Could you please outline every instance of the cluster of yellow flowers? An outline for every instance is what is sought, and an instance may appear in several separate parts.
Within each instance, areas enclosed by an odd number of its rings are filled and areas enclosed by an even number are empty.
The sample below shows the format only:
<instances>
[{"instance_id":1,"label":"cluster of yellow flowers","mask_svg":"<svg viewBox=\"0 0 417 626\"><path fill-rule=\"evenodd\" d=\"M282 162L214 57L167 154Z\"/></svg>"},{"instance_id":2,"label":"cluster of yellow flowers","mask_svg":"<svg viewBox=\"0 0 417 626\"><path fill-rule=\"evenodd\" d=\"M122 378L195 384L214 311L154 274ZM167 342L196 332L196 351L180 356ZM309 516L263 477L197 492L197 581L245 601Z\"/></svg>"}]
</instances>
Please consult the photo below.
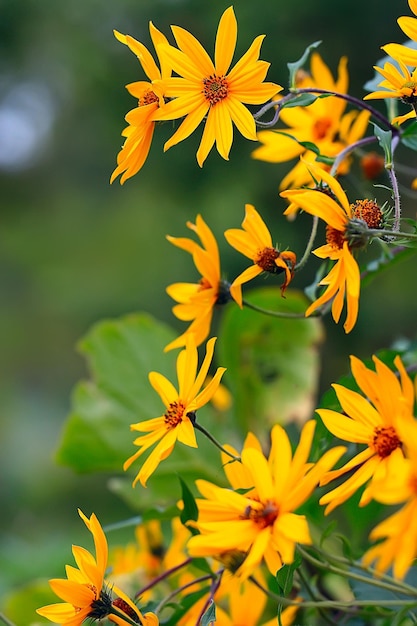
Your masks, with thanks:
<instances>
[{"instance_id":1,"label":"cluster of yellow flowers","mask_svg":"<svg viewBox=\"0 0 417 626\"><path fill-rule=\"evenodd\" d=\"M260 624L266 596L259 589L267 570L274 576L283 565L294 563L296 546L313 544L307 516L298 511L318 487L350 474L319 499L327 515L364 486L360 507L373 500L386 504L404 504L396 513L375 527L370 540L381 540L364 554L364 564L375 563L379 575L392 566L395 578L403 579L417 555L417 421L414 415L415 388L399 356L393 362L400 376L375 356L373 369L351 356L351 368L358 392L335 383L334 387L341 410L320 409L316 410L328 431L342 441L361 445L360 451L337 470L333 468L347 451L345 446L330 447L316 462L309 460L317 421L311 419L303 426L295 452L282 425L272 426L270 453L265 454L257 437L249 432L240 452L228 445L221 446L222 464L230 487L221 487L204 480L196 480L198 519L188 522L189 530L174 520L169 551L158 551L163 542L158 522L151 529L158 549L142 533L139 547L129 551L130 566L126 565L126 552L115 554L111 560L113 578L130 567L143 569L141 599L146 599L152 578L164 580L196 557L210 557L223 568L216 588L210 590L210 599L228 598L229 614L218 608L216 624ZM157 121L184 119L165 145L166 150L188 137L204 120L204 128L196 159L201 167L215 143L220 156L228 160L235 126L245 138L261 143L252 157L275 163L301 157L280 185L281 197L289 202L284 214L291 217L301 210L326 223L326 243L313 251L318 258L331 261L331 270L317 284L326 288L307 308L305 316L322 314L330 307L336 324L346 303L345 333L350 332L357 322L361 277L356 255L373 237L386 237L387 216L374 200L363 199L350 202L338 178L349 170L352 150L371 141L364 137L372 110L364 103L362 111L346 111L348 79L346 58L340 60L337 81L316 51L311 56L311 74L297 72L294 90L284 97L280 85L265 81L269 64L258 59L263 36L258 36L240 60L231 68L237 37L237 24L232 6L222 14L216 36L214 64L200 43L188 31L172 25L176 47L151 23L149 28L158 63L144 45L128 35L116 33L116 37L136 55L149 81L138 81L126 87L139 103L126 117L125 139L111 181L121 175L121 184L141 169L148 155ZM124 463L125 470L151 449L133 481L146 487L148 479L171 453L177 441L196 449L196 430L212 438L197 420L196 412L215 397L226 369L220 366L207 383L217 337L208 339L204 359L199 368L198 349L209 337L214 308L233 300L241 308L246 305L241 286L264 272L283 275L282 294L302 266L293 251L274 248L269 229L253 205L247 203L242 227L225 230L225 240L251 263L230 285L222 276L218 243L201 214L186 225L200 239L167 236L171 243L190 254L201 277L196 283L175 283L166 289L176 303L172 313L190 326L164 350L181 349L176 360L178 387L157 371L149 373L149 381L164 405L163 415L130 426L141 434L133 442L139 449ZM76 545L72 549L78 569L67 565L67 580L51 580L51 587L64 602L37 610L40 615L65 626L78 626L87 618L107 618L115 624L158 624L157 611L143 614L117 586L105 580L108 557L106 539L95 514L88 518L79 513L95 539L96 557ZM398 98L413 107L411 112L386 123L390 129L417 113L417 50L393 43L383 48L397 63L375 68L384 78L383 90L368 94L369 98ZM268 104L286 126L278 133L271 129L256 130L256 118L245 105ZM208 607L203 595L178 624L197 624ZM403 17L398 21L403 31L417 42L417 19ZM281 615L282 624L290 624L302 599L293 599L293 605ZM300 104L286 108L286 103L306 93L314 96L307 107ZM180 588L197 584L181 570ZM413 13L417 16L417 0L408 0Z\"/></svg>"}]
</instances>

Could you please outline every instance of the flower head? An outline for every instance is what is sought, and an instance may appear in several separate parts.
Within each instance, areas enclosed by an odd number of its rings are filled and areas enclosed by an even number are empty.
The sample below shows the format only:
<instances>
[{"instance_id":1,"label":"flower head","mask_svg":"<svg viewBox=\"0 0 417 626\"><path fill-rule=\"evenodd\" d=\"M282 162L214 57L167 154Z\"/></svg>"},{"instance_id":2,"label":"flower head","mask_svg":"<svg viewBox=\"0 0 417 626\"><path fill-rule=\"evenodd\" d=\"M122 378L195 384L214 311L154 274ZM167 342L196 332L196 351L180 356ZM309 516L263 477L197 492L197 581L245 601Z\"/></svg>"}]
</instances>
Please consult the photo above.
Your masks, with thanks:
<instances>
[{"instance_id":1,"label":"flower head","mask_svg":"<svg viewBox=\"0 0 417 626\"><path fill-rule=\"evenodd\" d=\"M264 82L270 64L259 60L260 49L264 36L258 36L243 57L229 70L235 50L237 35L237 24L233 9L229 7L223 14L218 27L215 46L214 63L196 38L184 29L176 26L171 26L178 48L164 45L163 52L178 75L163 81L165 96L172 99L165 107L154 114L153 120L170 120L186 117L172 137L165 144L165 150L185 139L195 130L202 120L206 118L203 134L197 153L198 163L201 167L215 142L218 151L224 159L228 160L233 138L233 123L245 138L256 141L256 130L254 118L244 104L256 105L264 103L282 89L279 85Z\"/></svg>"},{"instance_id":2,"label":"flower head","mask_svg":"<svg viewBox=\"0 0 417 626\"><path fill-rule=\"evenodd\" d=\"M360 502L361 506L366 505L375 494L374 480L378 481L389 476L391 469L403 460L403 439L399 428L402 423L408 423L413 413L414 401L414 389L399 356L394 362L400 374L400 378L374 355L375 371L369 369L358 359L352 356L351 361L352 374L362 394L337 384L333 385L342 409L341 413L328 409L317 410L327 429L335 436L346 441L366 446L359 453L339 469L327 473L320 482L325 485L349 471L354 472L344 483L327 493L321 498L320 503L327 505L326 514L348 499L361 487L371 481L363 493Z\"/></svg>"},{"instance_id":3,"label":"flower head","mask_svg":"<svg viewBox=\"0 0 417 626\"><path fill-rule=\"evenodd\" d=\"M212 232L200 215L198 215L195 224L187 221L187 226L199 236L202 246L188 238L179 238L167 236L168 241L191 254L195 265L201 275L199 283L176 283L169 286L166 291L178 304L173 307L173 312L176 317L182 320L192 322L187 330L179 337L166 346L165 351L185 345L187 334L194 334L196 345L200 345L209 335L214 308L218 304L226 303L229 295L221 280L219 251L216 240Z\"/></svg>"},{"instance_id":4,"label":"flower head","mask_svg":"<svg viewBox=\"0 0 417 626\"><path fill-rule=\"evenodd\" d=\"M230 229L224 232L226 239L230 245L253 261L253 264L237 277L230 286L230 293L240 307L242 307L242 295L241 286L245 283L264 272L275 274L285 272L285 279L281 288L282 294L292 279L296 262L296 254L290 251L280 251L273 247L271 234L258 212L252 205L248 204L245 207L245 217L242 223L242 229Z\"/></svg>"},{"instance_id":5,"label":"flower head","mask_svg":"<svg viewBox=\"0 0 417 626\"><path fill-rule=\"evenodd\" d=\"M317 463L309 463L308 459L316 423L311 420L304 425L296 452L292 454L290 441L284 429L277 424L272 431L272 445L268 459L263 455L258 442L253 448L248 441L242 452L241 463L237 472L232 472L234 490L222 488L203 480L198 480L196 484L204 499L198 499L199 517L196 525L201 534L193 536L188 543L189 553L193 556L214 556L218 558L237 551L243 555L236 573L244 578L250 576L263 560L273 575L285 563L293 562L296 543L311 544L311 539L306 517L294 512L308 499L324 473L333 466L345 449L335 448L325 453Z\"/></svg>"},{"instance_id":6,"label":"flower head","mask_svg":"<svg viewBox=\"0 0 417 626\"><path fill-rule=\"evenodd\" d=\"M417 50L401 44L391 43L381 47L386 53L397 61L401 61L406 65L412 67L417 67ZM412 41L417 42L417 19L409 16L402 16L397 20L401 29ZM417 16L417 0L408 0L411 11Z\"/></svg>"},{"instance_id":7,"label":"flower head","mask_svg":"<svg viewBox=\"0 0 417 626\"><path fill-rule=\"evenodd\" d=\"M62 626L80 626L88 618L100 620L105 617L110 621L121 626L129 626L131 619L139 623L149 626L157 626L159 622L156 616L151 613L143 615L136 606L121 590L114 586L110 587L105 583L104 576L107 565L108 551L107 540L97 518L93 513L89 519L79 510L80 516L93 536L96 556L92 554L82 547L73 545L72 550L74 558L78 567L66 566L67 579L51 579L49 583L52 589L64 602L50 605L37 609L37 613ZM111 589L116 592L119 598L112 600Z\"/></svg>"},{"instance_id":8,"label":"flower head","mask_svg":"<svg viewBox=\"0 0 417 626\"><path fill-rule=\"evenodd\" d=\"M127 114L125 118L129 125L121 134L126 138L117 158L117 166L111 177L111 183L121 174L121 184L134 175L141 169L148 155L153 136L155 124L152 117L156 110L164 104L164 94L160 84L154 83L171 75L171 70L165 59L159 52L160 45L168 43L164 35L150 22L149 27L152 40L159 60L161 69L159 69L150 53L144 45L128 35L124 35L115 31L116 38L122 43L128 46L131 51L136 55L145 73L151 82L141 81L130 84L126 87L130 94L138 99L138 106Z\"/></svg>"},{"instance_id":9,"label":"flower head","mask_svg":"<svg viewBox=\"0 0 417 626\"><path fill-rule=\"evenodd\" d=\"M364 97L365 100L372 99L399 98L406 104L413 105L417 103L417 68L411 72L401 60L397 60L398 68L390 62L385 63L383 68L374 65L374 69L382 75L385 79L378 85L384 89L373 92ZM404 115L396 117L392 120L392 123L400 123L417 115L413 107L413 110Z\"/></svg>"},{"instance_id":10,"label":"flower head","mask_svg":"<svg viewBox=\"0 0 417 626\"><path fill-rule=\"evenodd\" d=\"M347 314L344 326L346 333L351 331L357 321L360 287L360 274L358 265L352 251L367 244L369 238L366 234L366 227L375 228L380 227L383 217L381 210L376 203L370 200L360 200L351 205L339 182L332 176L311 162L308 166L313 176L322 182L314 189L287 190L279 194L291 202L285 213L289 214L300 207L305 211L322 219L327 223L326 234L327 243L312 252L320 258L336 261L328 275L323 278L319 284L327 287L324 293L307 308L306 317L328 302L332 301L332 314L336 324L339 321L346 295Z\"/></svg>"},{"instance_id":11,"label":"flower head","mask_svg":"<svg viewBox=\"0 0 417 626\"><path fill-rule=\"evenodd\" d=\"M343 99L332 97L318 99L307 107L284 107L280 112L280 119L288 127L275 130L263 130L258 133L258 139L261 144L252 154L253 158L274 163L286 162L302 155L306 161L315 161L317 155L301 144L307 142L314 144L323 156L334 157L346 147L364 136L368 124L369 114L365 110L360 113L353 111L345 113L347 103ZM318 53L313 53L311 60L311 74L303 72L297 82L298 88L318 88L343 94L347 93L348 83L347 58L343 57L339 63L337 80L333 78L330 71ZM312 183L307 171L299 160L288 174L284 177L279 188L298 187ZM349 170L350 160L346 158L340 163L338 174L346 174ZM320 162L319 167L326 168L325 164Z\"/></svg>"},{"instance_id":12,"label":"flower head","mask_svg":"<svg viewBox=\"0 0 417 626\"><path fill-rule=\"evenodd\" d=\"M206 378L212 360L216 338L212 338L207 342L206 355L199 371L197 374L198 354L194 336L190 334L187 338L185 348L178 354L177 363L178 391L166 377L157 372L151 372L148 379L155 391L159 394L166 409L162 416L131 425L131 430L147 433L134 439L134 443L140 449L124 463L124 470L128 469L134 461L153 445L158 443L142 466L133 482L133 487L139 481L144 486L161 461L169 456L177 440L191 447L197 447L196 439L194 430L195 412L209 401L214 394L219 384L225 368L219 367L209 384L201 390Z\"/></svg>"}]
</instances>

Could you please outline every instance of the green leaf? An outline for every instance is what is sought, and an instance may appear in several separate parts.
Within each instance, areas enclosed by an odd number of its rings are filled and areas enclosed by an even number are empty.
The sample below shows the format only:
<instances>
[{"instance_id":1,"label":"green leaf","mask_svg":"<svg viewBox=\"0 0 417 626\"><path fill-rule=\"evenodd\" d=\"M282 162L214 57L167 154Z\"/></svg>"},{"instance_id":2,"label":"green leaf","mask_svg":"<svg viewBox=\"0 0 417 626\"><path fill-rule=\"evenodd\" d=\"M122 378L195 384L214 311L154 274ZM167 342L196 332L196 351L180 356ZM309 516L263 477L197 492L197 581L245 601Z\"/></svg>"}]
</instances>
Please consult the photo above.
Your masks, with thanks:
<instances>
[{"instance_id":1,"label":"green leaf","mask_svg":"<svg viewBox=\"0 0 417 626\"><path fill-rule=\"evenodd\" d=\"M134 450L130 424L160 415L163 407L162 402L149 383L148 375L151 370L159 371L174 381L176 353L163 353L164 346L174 338L173 331L146 314L129 315L119 320L105 321L96 325L79 344L79 350L87 357L92 380L80 382L76 387L72 399L73 409L67 420L60 446L57 453L57 460L79 472L108 471L121 471L123 463Z\"/></svg>"},{"instance_id":2,"label":"green leaf","mask_svg":"<svg viewBox=\"0 0 417 626\"><path fill-rule=\"evenodd\" d=\"M312 50L318 47L321 43L321 41L316 41L308 46L299 60L291 63L286 63L289 70L289 83L290 89L294 89L296 86L296 74L299 69L306 63Z\"/></svg>"},{"instance_id":3,"label":"green leaf","mask_svg":"<svg viewBox=\"0 0 417 626\"><path fill-rule=\"evenodd\" d=\"M377 124L373 123L374 129L374 133L379 143L384 152L385 164L386 169L390 168L392 164L392 131L385 131L378 126Z\"/></svg>"},{"instance_id":4,"label":"green leaf","mask_svg":"<svg viewBox=\"0 0 417 626\"><path fill-rule=\"evenodd\" d=\"M203 615L200 622L201 626L210 626L216 622L216 609L215 604L213 600L212 599L206 611Z\"/></svg>"},{"instance_id":5,"label":"green leaf","mask_svg":"<svg viewBox=\"0 0 417 626\"><path fill-rule=\"evenodd\" d=\"M225 310L219 330L218 348L219 362L227 368L225 381L231 391L234 401L233 422L240 427L243 435L249 430L265 434L269 426L278 423L284 424L293 421L302 423L312 415L315 405L319 368L318 345L323 338L322 324L318 318L305 319L303 314L309 304L301 292L288 290L282 299L278 286L251 290L246 300L264 309L302 314L299 319L272 317L247 308L230 307Z\"/></svg>"},{"instance_id":6,"label":"green leaf","mask_svg":"<svg viewBox=\"0 0 417 626\"><path fill-rule=\"evenodd\" d=\"M401 141L404 145L413 150L417 152L417 121L413 121L412 123L408 125L401 135Z\"/></svg>"},{"instance_id":7,"label":"green leaf","mask_svg":"<svg viewBox=\"0 0 417 626\"><path fill-rule=\"evenodd\" d=\"M198 508L195 499L193 495L184 481L179 477L182 493L183 508L181 512L180 517L182 524L186 525L187 522L191 520L196 522L198 518Z\"/></svg>"},{"instance_id":8,"label":"green leaf","mask_svg":"<svg viewBox=\"0 0 417 626\"><path fill-rule=\"evenodd\" d=\"M313 94L307 93L303 93L296 96L284 102L281 108L287 108L300 107L298 106L304 107L309 106L317 100L319 96Z\"/></svg>"},{"instance_id":9,"label":"green leaf","mask_svg":"<svg viewBox=\"0 0 417 626\"><path fill-rule=\"evenodd\" d=\"M276 581L278 585L279 590L279 594L286 597L290 594L293 588L293 583L294 575L295 571L299 568L302 562L301 556L296 552L293 563L284 565L277 571L276 576Z\"/></svg>"}]
</instances>

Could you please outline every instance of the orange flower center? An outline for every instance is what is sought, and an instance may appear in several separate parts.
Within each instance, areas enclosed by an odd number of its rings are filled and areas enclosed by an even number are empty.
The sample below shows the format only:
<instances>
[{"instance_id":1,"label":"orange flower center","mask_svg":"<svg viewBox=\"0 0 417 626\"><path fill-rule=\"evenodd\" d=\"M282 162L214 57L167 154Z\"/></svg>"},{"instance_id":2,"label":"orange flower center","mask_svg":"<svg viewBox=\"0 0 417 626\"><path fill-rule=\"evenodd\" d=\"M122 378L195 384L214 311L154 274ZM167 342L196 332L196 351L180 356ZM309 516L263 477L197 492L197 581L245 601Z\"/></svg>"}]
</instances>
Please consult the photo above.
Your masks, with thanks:
<instances>
[{"instance_id":1,"label":"orange flower center","mask_svg":"<svg viewBox=\"0 0 417 626\"><path fill-rule=\"evenodd\" d=\"M203 86L204 84L203 93L204 97L209 101L210 106L213 106L228 96L228 82L224 76L218 76L214 74L209 77L203 79Z\"/></svg>"},{"instance_id":2,"label":"orange flower center","mask_svg":"<svg viewBox=\"0 0 417 626\"><path fill-rule=\"evenodd\" d=\"M182 422L182 420L185 410L185 404L181 400L174 402L170 403L168 408L164 415L165 423L169 429L175 428L178 424Z\"/></svg>"},{"instance_id":3,"label":"orange flower center","mask_svg":"<svg viewBox=\"0 0 417 626\"><path fill-rule=\"evenodd\" d=\"M199 286L198 290L199 292L205 290L210 289L212 286L206 277L202 277L199 282Z\"/></svg>"},{"instance_id":4,"label":"orange flower center","mask_svg":"<svg viewBox=\"0 0 417 626\"><path fill-rule=\"evenodd\" d=\"M268 526L273 525L279 514L279 509L274 501L269 500L265 503L262 503L262 508L256 508L249 505L245 510L242 519L247 519L252 521L258 525L262 529Z\"/></svg>"},{"instance_id":5,"label":"orange flower center","mask_svg":"<svg viewBox=\"0 0 417 626\"><path fill-rule=\"evenodd\" d=\"M331 119L327 118L321 118L316 121L313 126L313 136L315 140L321 140L325 138L328 132L332 125Z\"/></svg>"},{"instance_id":6,"label":"orange flower center","mask_svg":"<svg viewBox=\"0 0 417 626\"><path fill-rule=\"evenodd\" d=\"M379 427L375 428L374 433L372 444L376 452L381 458L385 458L391 454L396 448L401 447L402 443L398 437L394 429L391 425L390 427Z\"/></svg>"},{"instance_id":7,"label":"orange flower center","mask_svg":"<svg viewBox=\"0 0 417 626\"><path fill-rule=\"evenodd\" d=\"M334 228L328 225L327 224L326 231L326 240L328 244L335 248L339 249L343 249L343 244L345 240L345 233Z\"/></svg>"},{"instance_id":8,"label":"orange flower center","mask_svg":"<svg viewBox=\"0 0 417 626\"><path fill-rule=\"evenodd\" d=\"M383 214L381 210L377 204L371 200L366 199L362 200L358 200L354 203L350 205L352 212L352 217L363 220L369 228L380 228L383 220Z\"/></svg>"},{"instance_id":9,"label":"orange flower center","mask_svg":"<svg viewBox=\"0 0 417 626\"><path fill-rule=\"evenodd\" d=\"M159 102L159 98L158 97L153 91L149 89L149 90L145 91L141 98L139 100L139 106L145 106L155 102Z\"/></svg>"},{"instance_id":10,"label":"orange flower center","mask_svg":"<svg viewBox=\"0 0 417 626\"><path fill-rule=\"evenodd\" d=\"M258 251L256 258L254 258L254 263L260 267L265 271L272 273L278 273L283 271L283 269L276 266L275 261L280 255L280 254L275 248L267 247Z\"/></svg>"}]
</instances>

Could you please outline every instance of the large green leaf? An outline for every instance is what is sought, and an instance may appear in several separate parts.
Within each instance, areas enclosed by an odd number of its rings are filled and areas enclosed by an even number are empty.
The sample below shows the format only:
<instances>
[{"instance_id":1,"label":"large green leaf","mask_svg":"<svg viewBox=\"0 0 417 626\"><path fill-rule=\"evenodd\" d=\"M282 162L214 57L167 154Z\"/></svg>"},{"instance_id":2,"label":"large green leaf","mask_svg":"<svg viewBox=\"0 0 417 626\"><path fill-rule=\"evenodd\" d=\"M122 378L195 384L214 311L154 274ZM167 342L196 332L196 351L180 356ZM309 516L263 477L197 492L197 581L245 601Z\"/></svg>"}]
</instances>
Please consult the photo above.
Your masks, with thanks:
<instances>
[{"instance_id":1,"label":"large green leaf","mask_svg":"<svg viewBox=\"0 0 417 626\"><path fill-rule=\"evenodd\" d=\"M286 424L291 421L302 422L312 416L315 406L319 365L318 345L323 339L322 322L318 318L304 319L293 319L272 317L247 308L230 307L225 311L219 331L218 356L219 362L227 368L225 379L232 393L234 401L234 418L244 434L249 429L258 434L276 423ZM270 310L303 314L309 303L301 292L287 291L286 298L281 298L279 288L257 288L250 292L247 300L257 306Z\"/></svg>"},{"instance_id":2,"label":"large green leaf","mask_svg":"<svg viewBox=\"0 0 417 626\"><path fill-rule=\"evenodd\" d=\"M148 375L151 370L159 371L174 381L176 353L163 353L163 347L175 337L170 329L145 314L136 314L117 320L105 321L97 324L79 344L79 349L87 358L92 380L80 382L76 387L73 396L73 410L67 420L57 458L60 463L67 465L80 472L105 471L120 471L123 463L134 450L132 443L134 438L129 424L161 415L162 402L150 385Z\"/></svg>"}]
</instances>

